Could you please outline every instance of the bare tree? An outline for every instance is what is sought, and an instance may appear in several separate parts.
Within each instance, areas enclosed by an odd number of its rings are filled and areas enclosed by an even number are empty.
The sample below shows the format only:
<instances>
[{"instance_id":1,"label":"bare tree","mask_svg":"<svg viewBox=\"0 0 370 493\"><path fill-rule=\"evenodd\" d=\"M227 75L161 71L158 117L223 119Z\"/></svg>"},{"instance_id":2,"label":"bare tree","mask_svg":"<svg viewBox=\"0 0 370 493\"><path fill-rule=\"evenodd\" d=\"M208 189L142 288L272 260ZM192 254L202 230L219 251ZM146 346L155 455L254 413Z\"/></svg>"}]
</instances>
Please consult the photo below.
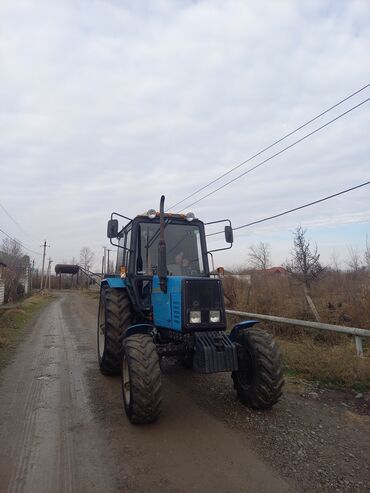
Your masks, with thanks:
<instances>
[{"instance_id":1,"label":"bare tree","mask_svg":"<svg viewBox=\"0 0 370 493\"><path fill-rule=\"evenodd\" d=\"M331 262L330 264L333 271L339 272L340 270L340 257L336 251L333 251L332 255L331 256Z\"/></svg>"},{"instance_id":2,"label":"bare tree","mask_svg":"<svg viewBox=\"0 0 370 493\"><path fill-rule=\"evenodd\" d=\"M256 245L251 245L249 248L248 259L249 257L249 264L254 268L260 270L265 270L271 266L271 255L270 246L266 243L260 242Z\"/></svg>"},{"instance_id":3,"label":"bare tree","mask_svg":"<svg viewBox=\"0 0 370 493\"><path fill-rule=\"evenodd\" d=\"M294 240L293 238L294 246L292 252L292 258L290 262L288 262L287 267L288 272L294 277L302 281L309 290L311 282L319 278L323 274L324 270L319 261L320 257L317 246L311 247L310 241L305 236L307 231L300 226L294 231Z\"/></svg>"},{"instance_id":4,"label":"bare tree","mask_svg":"<svg viewBox=\"0 0 370 493\"><path fill-rule=\"evenodd\" d=\"M305 237L307 231L300 226L294 231L294 246L291 253L292 257L290 262L288 262L286 266L287 270L293 277L301 282L304 286L305 301L306 309L309 307L318 321L321 320L313 302L310 295L310 287L312 282L317 280L322 276L325 271L320 262L320 255L317 246L312 247L309 240Z\"/></svg>"},{"instance_id":5,"label":"bare tree","mask_svg":"<svg viewBox=\"0 0 370 493\"><path fill-rule=\"evenodd\" d=\"M4 271L3 276L5 283L5 301L15 301L24 295L24 288L21 282L25 276L27 267L29 263L29 258L24 255L20 243L12 239L7 238L3 240L1 250L3 253L5 263L7 267Z\"/></svg>"},{"instance_id":6,"label":"bare tree","mask_svg":"<svg viewBox=\"0 0 370 493\"><path fill-rule=\"evenodd\" d=\"M361 270L361 256L359 252L358 248L352 246L348 246L348 259L346 263L350 271L357 273Z\"/></svg>"},{"instance_id":7,"label":"bare tree","mask_svg":"<svg viewBox=\"0 0 370 493\"><path fill-rule=\"evenodd\" d=\"M94 261L95 254L94 253L89 247L85 246L81 248L80 253L80 262L85 270L90 270Z\"/></svg>"},{"instance_id":8,"label":"bare tree","mask_svg":"<svg viewBox=\"0 0 370 493\"><path fill-rule=\"evenodd\" d=\"M366 240L364 256L364 260L368 271L370 272L370 244L368 241L368 237L366 234Z\"/></svg>"},{"instance_id":9,"label":"bare tree","mask_svg":"<svg viewBox=\"0 0 370 493\"><path fill-rule=\"evenodd\" d=\"M95 255L93 251L92 251L89 247L85 246L81 248L80 253L80 263L85 270L87 271L91 270ZM86 274L86 283L87 289L89 286L89 278Z\"/></svg>"}]
</instances>

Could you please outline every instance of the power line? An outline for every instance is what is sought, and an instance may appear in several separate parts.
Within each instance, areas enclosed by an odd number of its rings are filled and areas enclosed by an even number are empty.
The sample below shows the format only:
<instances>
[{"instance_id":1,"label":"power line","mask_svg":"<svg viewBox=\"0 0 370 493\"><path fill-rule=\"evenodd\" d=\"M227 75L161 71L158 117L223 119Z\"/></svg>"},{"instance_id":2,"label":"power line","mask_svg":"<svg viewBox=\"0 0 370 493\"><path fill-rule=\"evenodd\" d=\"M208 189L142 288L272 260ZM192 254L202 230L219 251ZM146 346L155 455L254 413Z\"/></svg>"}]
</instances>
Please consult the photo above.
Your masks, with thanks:
<instances>
[{"instance_id":1,"label":"power line","mask_svg":"<svg viewBox=\"0 0 370 493\"><path fill-rule=\"evenodd\" d=\"M14 238L5 231L4 230L0 228L0 232L4 234L6 236L13 241L17 243L23 248L37 255L42 255L41 253L33 250L24 245L22 242Z\"/></svg>"},{"instance_id":2,"label":"power line","mask_svg":"<svg viewBox=\"0 0 370 493\"><path fill-rule=\"evenodd\" d=\"M28 236L30 235L24 229L13 217L7 209L0 203L0 207L11 220L19 229L21 231Z\"/></svg>"},{"instance_id":3,"label":"power line","mask_svg":"<svg viewBox=\"0 0 370 493\"><path fill-rule=\"evenodd\" d=\"M198 203L206 198L210 196L234 182L252 171L258 168L279 155L321 130L364 104L370 100L370 98L366 98L368 99L364 100L333 119L317 128L296 141L254 166L212 191L198 199L179 211L177 212L179 213L188 208Z\"/></svg>"},{"instance_id":4,"label":"power line","mask_svg":"<svg viewBox=\"0 0 370 493\"><path fill-rule=\"evenodd\" d=\"M323 202L330 199L360 188L370 184L370 181L368 181L352 187L333 194L319 199L305 204L288 210L265 218L248 223L237 227L233 228L234 231L238 230L254 225L280 217L304 208ZM208 236L212 236L224 233L224 231L220 231L213 233L206 235Z\"/></svg>"},{"instance_id":5,"label":"power line","mask_svg":"<svg viewBox=\"0 0 370 493\"><path fill-rule=\"evenodd\" d=\"M213 180L209 182L186 197L168 208L167 210L171 209L177 206L210 186L223 178L242 166L246 164L263 153L276 145L286 139L300 130L329 112L346 101L350 99L364 90L370 86L370 84L367 84L351 94L317 115L287 134L275 141L271 144L239 164L235 166L228 171Z\"/></svg>"}]
</instances>

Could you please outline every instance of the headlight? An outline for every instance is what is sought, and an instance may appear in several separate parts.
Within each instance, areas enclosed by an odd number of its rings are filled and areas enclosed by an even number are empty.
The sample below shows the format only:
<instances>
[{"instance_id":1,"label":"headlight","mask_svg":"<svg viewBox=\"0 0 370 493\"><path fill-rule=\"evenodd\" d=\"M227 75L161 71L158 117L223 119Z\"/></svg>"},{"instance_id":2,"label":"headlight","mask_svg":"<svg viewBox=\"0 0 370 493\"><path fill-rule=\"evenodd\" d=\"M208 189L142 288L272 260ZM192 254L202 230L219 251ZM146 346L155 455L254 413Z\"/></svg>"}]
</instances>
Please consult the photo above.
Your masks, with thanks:
<instances>
[{"instance_id":1,"label":"headlight","mask_svg":"<svg viewBox=\"0 0 370 493\"><path fill-rule=\"evenodd\" d=\"M154 219L156 216L156 210L152 209L150 209L149 211L148 209L147 215L150 219Z\"/></svg>"},{"instance_id":2,"label":"headlight","mask_svg":"<svg viewBox=\"0 0 370 493\"><path fill-rule=\"evenodd\" d=\"M190 311L190 323L201 323L201 311Z\"/></svg>"},{"instance_id":3,"label":"headlight","mask_svg":"<svg viewBox=\"0 0 370 493\"><path fill-rule=\"evenodd\" d=\"M209 315L209 321L213 323L219 323L220 321L220 311L218 310L210 310Z\"/></svg>"}]
</instances>

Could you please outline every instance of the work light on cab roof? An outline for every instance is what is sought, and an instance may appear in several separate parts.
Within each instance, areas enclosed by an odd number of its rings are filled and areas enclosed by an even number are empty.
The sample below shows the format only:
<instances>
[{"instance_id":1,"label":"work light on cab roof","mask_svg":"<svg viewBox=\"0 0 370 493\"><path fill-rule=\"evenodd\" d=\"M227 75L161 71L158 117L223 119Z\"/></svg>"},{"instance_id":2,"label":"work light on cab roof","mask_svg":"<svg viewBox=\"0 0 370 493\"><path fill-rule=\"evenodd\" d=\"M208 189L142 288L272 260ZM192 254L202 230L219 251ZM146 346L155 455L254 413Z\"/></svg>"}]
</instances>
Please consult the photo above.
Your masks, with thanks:
<instances>
[{"instance_id":1,"label":"work light on cab roof","mask_svg":"<svg viewBox=\"0 0 370 493\"><path fill-rule=\"evenodd\" d=\"M186 214L178 214L168 213L164 215L171 217L175 217L185 219L189 222L191 222L195 219L195 215L193 212L189 212ZM158 212L154 209L149 209L145 215L150 219L155 219L155 218L160 216L160 212Z\"/></svg>"}]
</instances>

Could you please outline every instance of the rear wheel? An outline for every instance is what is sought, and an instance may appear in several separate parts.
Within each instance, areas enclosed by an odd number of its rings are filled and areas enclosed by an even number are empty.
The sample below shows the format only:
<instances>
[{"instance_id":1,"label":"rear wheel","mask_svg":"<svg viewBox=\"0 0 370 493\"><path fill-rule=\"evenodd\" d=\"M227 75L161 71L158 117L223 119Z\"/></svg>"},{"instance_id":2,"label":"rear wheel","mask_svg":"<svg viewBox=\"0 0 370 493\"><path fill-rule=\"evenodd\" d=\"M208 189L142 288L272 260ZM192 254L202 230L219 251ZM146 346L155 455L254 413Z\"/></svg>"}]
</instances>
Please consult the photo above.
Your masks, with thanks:
<instances>
[{"instance_id":1,"label":"rear wheel","mask_svg":"<svg viewBox=\"0 0 370 493\"><path fill-rule=\"evenodd\" d=\"M122 369L121 373L122 381L122 390L124 406L127 415L131 423L138 424L150 423L158 419L161 411L161 380L159 360L156 347L151 336L146 334L135 334L124 339L122 354Z\"/></svg>"},{"instance_id":2,"label":"rear wheel","mask_svg":"<svg viewBox=\"0 0 370 493\"><path fill-rule=\"evenodd\" d=\"M99 364L101 372L106 375L116 375L120 373L120 366L121 362L120 353L122 345L123 335L132 321L132 317L131 304L127 293L125 289L114 289L104 285L101 289L99 307L97 334L98 356Z\"/></svg>"},{"instance_id":3,"label":"rear wheel","mask_svg":"<svg viewBox=\"0 0 370 493\"><path fill-rule=\"evenodd\" d=\"M239 370L232 372L232 376L239 400L244 404L255 409L268 409L277 403L282 393L282 388L284 384L283 374L282 359L280 351L273 337L265 331L257 329L250 329L239 332L237 339L237 346Z\"/></svg>"}]
</instances>

